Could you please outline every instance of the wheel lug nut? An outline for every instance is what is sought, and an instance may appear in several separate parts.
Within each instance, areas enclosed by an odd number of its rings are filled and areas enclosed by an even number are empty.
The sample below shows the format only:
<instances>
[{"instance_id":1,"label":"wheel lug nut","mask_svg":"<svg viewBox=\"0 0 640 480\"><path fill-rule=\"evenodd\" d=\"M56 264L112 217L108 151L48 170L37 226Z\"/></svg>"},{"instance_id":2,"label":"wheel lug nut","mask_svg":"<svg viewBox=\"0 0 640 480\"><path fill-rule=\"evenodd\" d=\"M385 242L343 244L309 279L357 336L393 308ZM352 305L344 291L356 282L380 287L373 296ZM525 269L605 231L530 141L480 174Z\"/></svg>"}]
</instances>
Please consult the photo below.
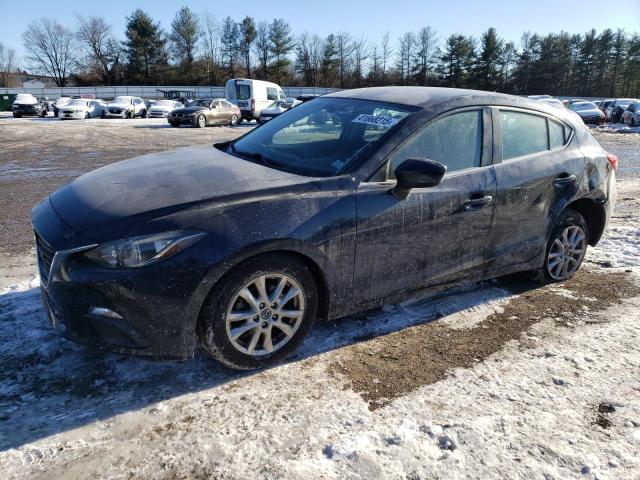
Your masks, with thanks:
<instances>
[{"instance_id":1,"label":"wheel lug nut","mask_svg":"<svg viewBox=\"0 0 640 480\"><path fill-rule=\"evenodd\" d=\"M275 303L271 305L272 308L276 308L277 306L277 304Z\"/></svg>"},{"instance_id":2,"label":"wheel lug nut","mask_svg":"<svg viewBox=\"0 0 640 480\"><path fill-rule=\"evenodd\" d=\"M265 307L265 304L264 303L260 303L260 307L261 309Z\"/></svg>"},{"instance_id":3,"label":"wheel lug nut","mask_svg":"<svg viewBox=\"0 0 640 480\"><path fill-rule=\"evenodd\" d=\"M275 320L277 320L278 316L279 315L275 314L271 317Z\"/></svg>"},{"instance_id":4,"label":"wheel lug nut","mask_svg":"<svg viewBox=\"0 0 640 480\"><path fill-rule=\"evenodd\" d=\"M267 328L268 327L268 323L267 322L263 322L262 325L263 328Z\"/></svg>"}]
</instances>

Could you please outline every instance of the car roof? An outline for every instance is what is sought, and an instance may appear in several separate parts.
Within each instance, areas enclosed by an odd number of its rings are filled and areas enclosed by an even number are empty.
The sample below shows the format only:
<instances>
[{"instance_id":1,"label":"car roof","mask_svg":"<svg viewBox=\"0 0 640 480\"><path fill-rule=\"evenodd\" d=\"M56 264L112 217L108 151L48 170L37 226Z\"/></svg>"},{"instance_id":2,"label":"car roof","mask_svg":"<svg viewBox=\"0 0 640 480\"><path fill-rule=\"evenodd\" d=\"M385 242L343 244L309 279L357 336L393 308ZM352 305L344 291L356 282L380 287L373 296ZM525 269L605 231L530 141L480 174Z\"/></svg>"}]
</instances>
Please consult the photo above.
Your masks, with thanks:
<instances>
[{"instance_id":1,"label":"car roof","mask_svg":"<svg viewBox=\"0 0 640 480\"><path fill-rule=\"evenodd\" d=\"M530 98L478 90L435 87L394 86L392 87L373 87L338 91L323 96L323 97L346 98L388 102L432 110L437 113L451 109L468 106L485 105L508 106L535 110L565 119L571 118L559 109L545 102Z\"/></svg>"}]
</instances>

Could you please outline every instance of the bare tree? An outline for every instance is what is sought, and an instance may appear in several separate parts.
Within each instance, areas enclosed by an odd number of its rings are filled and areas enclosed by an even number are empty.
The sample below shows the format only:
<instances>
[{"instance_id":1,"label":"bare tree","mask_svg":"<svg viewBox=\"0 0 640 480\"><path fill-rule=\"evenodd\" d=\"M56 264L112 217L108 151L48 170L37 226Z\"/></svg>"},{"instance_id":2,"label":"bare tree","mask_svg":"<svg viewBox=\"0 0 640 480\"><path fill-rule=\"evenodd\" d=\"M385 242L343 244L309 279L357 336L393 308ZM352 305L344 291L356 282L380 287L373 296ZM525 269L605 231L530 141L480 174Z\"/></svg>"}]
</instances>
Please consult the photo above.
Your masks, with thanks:
<instances>
[{"instance_id":1,"label":"bare tree","mask_svg":"<svg viewBox=\"0 0 640 480\"><path fill-rule=\"evenodd\" d=\"M353 44L350 35L345 32L340 32L335 35L335 39L337 58L337 64L339 72L339 84L340 88L345 88L345 79L349 69L351 60L351 56L353 52Z\"/></svg>"},{"instance_id":2,"label":"bare tree","mask_svg":"<svg viewBox=\"0 0 640 480\"><path fill-rule=\"evenodd\" d=\"M42 18L31 23L23 34L23 43L28 54L27 59L34 63L36 68L47 75L53 78L57 86L64 87L68 76L71 72L75 64L75 50L74 35L71 31L55 21L47 18Z\"/></svg>"},{"instance_id":3,"label":"bare tree","mask_svg":"<svg viewBox=\"0 0 640 480\"><path fill-rule=\"evenodd\" d=\"M265 22L260 22L257 27L256 37L254 41L254 47L259 63L259 69L264 80L268 79L268 67L271 56L271 44L269 34L269 25Z\"/></svg>"},{"instance_id":4,"label":"bare tree","mask_svg":"<svg viewBox=\"0 0 640 480\"><path fill-rule=\"evenodd\" d=\"M16 53L14 49L6 47L0 42L0 87L10 87L11 80L18 66Z\"/></svg>"},{"instance_id":5,"label":"bare tree","mask_svg":"<svg viewBox=\"0 0 640 480\"><path fill-rule=\"evenodd\" d=\"M205 65L207 72L207 79L211 84L216 85L221 81L220 69L221 61L220 24L215 16L207 12L202 15L202 29L203 33L201 42L202 42Z\"/></svg>"},{"instance_id":6,"label":"bare tree","mask_svg":"<svg viewBox=\"0 0 640 480\"><path fill-rule=\"evenodd\" d=\"M433 62L437 41L436 31L432 27L428 26L420 29L417 35L417 42L418 51L416 55L418 76L421 84L423 85L427 85L430 74L430 68Z\"/></svg>"},{"instance_id":7,"label":"bare tree","mask_svg":"<svg viewBox=\"0 0 640 480\"><path fill-rule=\"evenodd\" d=\"M319 78L321 68L323 43L318 34L310 35L305 32L298 39L296 47L296 70L302 74L305 86L318 86Z\"/></svg>"},{"instance_id":8,"label":"bare tree","mask_svg":"<svg viewBox=\"0 0 640 480\"><path fill-rule=\"evenodd\" d=\"M361 87L365 66L365 62L369 56L369 47L363 36L358 40L354 40L352 44L353 52L353 72L354 82L356 87Z\"/></svg>"},{"instance_id":9,"label":"bare tree","mask_svg":"<svg viewBox=\"0 0 640 480\"><path fill-rule=\"evenodd\" d=\"M405 32L399 39L399 49L398 68L401 80L404 85L408 84L411 74L411 65L412 53L415 42L415 37L413 32Z\"/></svg>"},{"instance_id":10,"label":"bare tree","mask_svg":"<svg viewBox=\"0 0 640 480\"><path fill-rule=\"evenodd\" d=\"M112 27L101 17L92 17L86 18L81 16L77 16L79 25L76 36L82 47L84 49L90 65L84 65L87 67L94 67L99 69L103 83L110 85L117 84L122 51L120 44L112 33Z\"/></svg>"},{"instance_id":11,"label":"bare tree","mask_svg":"<svg viewBox=\"0 0 640 480\"><path fill-rule=\"evenodd\" d=\"M392 47L391 46L390 33L386 32L382 39L381 46L381 68L382 84L386 84L386 76L388 63L393 53Z\"/></svg>"}]
</instances>

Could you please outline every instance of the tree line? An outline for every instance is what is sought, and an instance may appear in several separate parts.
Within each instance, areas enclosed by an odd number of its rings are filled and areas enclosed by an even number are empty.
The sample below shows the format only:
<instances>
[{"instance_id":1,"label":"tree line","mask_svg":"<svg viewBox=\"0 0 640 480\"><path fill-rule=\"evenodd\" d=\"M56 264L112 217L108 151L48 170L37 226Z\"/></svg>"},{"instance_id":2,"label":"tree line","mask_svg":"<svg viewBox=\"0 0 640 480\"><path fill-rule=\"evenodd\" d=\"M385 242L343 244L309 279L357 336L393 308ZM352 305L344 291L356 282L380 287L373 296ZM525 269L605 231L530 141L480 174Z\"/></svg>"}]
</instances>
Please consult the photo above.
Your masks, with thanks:
<instances>
[{"instance_id":1,"label":"tree line","mask_svg":"<svg viewBox=\"0 0 640 480\"><path fill-rule=\"evenodd\" d=\"M78 85L223 85L228 78L247 77L274 81L282 85L292 85L344 88L386 85L424 85L479 89L518 94L538 94L596 96L640 96L640 33L611 29L575 34L564 32L543 35L525 31L518 43L501 38L495 28L490 28L478 38L461 34L453 34L441 39L434 27L426 26L415 32L407 32L393 40L388 32L377 40L354 36L346 32L331 33L325 37L306 32L296 36L286 19L277 18L269 22L257 22L249 15L238 22L230 17L219 19L209 13L199 14L185 6L176 13L168 31L143 10L138 9L128 15L123 39L119 38L104 18L96 16L77 16L74 30L45 17L30 24L22 36L27 60L36 70L53 78L59 87L71 81ZM17 63L14 51L0 45L0 72L9 72ZM0 86L8 79L0 73Z\"/></svg>"}]
</instances>

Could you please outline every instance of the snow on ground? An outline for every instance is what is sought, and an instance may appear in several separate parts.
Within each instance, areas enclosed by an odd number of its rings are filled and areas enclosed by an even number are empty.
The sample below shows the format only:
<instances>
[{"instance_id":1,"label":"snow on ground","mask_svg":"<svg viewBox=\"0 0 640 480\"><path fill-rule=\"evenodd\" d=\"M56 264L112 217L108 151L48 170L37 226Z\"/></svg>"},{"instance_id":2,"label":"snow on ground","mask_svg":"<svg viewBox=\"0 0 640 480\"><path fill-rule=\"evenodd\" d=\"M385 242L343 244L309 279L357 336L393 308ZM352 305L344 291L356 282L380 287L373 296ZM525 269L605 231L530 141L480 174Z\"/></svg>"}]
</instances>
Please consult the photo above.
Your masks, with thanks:
<instances>
[{"instance_id":1,"label":"snow on ground","mask_svg":"<svg viewBox=\"0 0 640 480\"><path fill-rule=\"evenodd\" d=\"M640 297L634 295L593 314L593 298L568 283L541 290L550 303L581 302L582 308L547 317L543 310L532 326L464 369L452 355L448 374L396 395L379 405L368 402L335 367L361 353L374 357L401 335L419 334L435 324L447 336L489 328L487 320L503 313L516 302L527 302L530 290L514 293L509 280L464 287L446 295L435 295L315 327L299 353L288 363L262 372L238 373L225 370L199 351L194 360L178 363L149 361L93 352L54 336L42 310L32 260L13 258L11 265L0 269L0 469L3 478L148 478L159 479L208 478L538 478L632 479L640 476ZM640 282L640 185L636 182L620 182L620 205L609 233L587 258L587 267L598 274L626 276L628 282Z\"/></svg>"},{"instance_id":2,"label":"snow on ground","mask_svg":"<svg viewBox=\"0 0 640 480\"><path fill-rule=\"evenodd\" d=\"M607 123L602 126L597 126L589 125L588 127L593 130L597 132L606 133L623 133L621 134L630 133L640 133L640 126L631 127L633 126L620 123Z\"/></svg>"}]
</instances>

